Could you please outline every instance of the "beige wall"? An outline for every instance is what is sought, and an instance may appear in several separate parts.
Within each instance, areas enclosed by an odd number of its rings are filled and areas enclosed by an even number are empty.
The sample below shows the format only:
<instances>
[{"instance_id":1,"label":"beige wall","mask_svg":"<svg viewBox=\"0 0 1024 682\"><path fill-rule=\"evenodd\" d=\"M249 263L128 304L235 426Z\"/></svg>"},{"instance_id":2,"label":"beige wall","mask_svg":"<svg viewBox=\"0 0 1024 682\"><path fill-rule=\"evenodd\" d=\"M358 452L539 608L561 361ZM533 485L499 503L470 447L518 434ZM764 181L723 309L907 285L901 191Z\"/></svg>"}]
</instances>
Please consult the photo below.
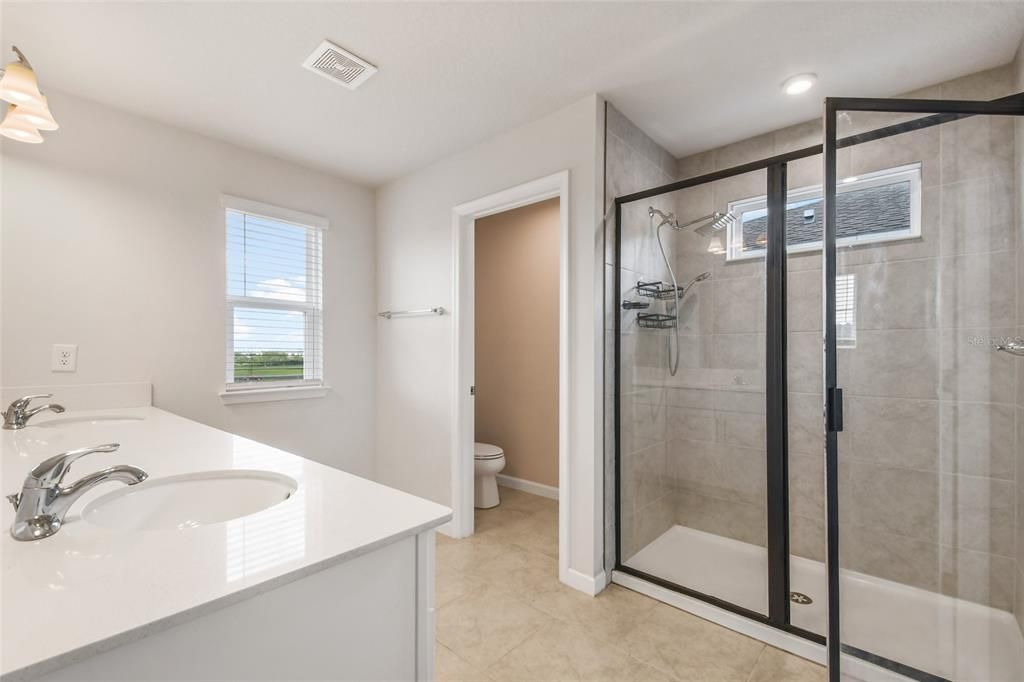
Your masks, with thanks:
<instances>
[{"instance_id":1,"label":"beige wall","mask_svg":"<svg viewBox=\"0 0 1024 682\"><path fill-rule=\"evenodd\" d=\"M558 328L559 200L555 198L477 220L475 232L475 440L495 444L505 449L507 465L503 474L542 484L558 487Z\"/></svg>"}]
</instances>

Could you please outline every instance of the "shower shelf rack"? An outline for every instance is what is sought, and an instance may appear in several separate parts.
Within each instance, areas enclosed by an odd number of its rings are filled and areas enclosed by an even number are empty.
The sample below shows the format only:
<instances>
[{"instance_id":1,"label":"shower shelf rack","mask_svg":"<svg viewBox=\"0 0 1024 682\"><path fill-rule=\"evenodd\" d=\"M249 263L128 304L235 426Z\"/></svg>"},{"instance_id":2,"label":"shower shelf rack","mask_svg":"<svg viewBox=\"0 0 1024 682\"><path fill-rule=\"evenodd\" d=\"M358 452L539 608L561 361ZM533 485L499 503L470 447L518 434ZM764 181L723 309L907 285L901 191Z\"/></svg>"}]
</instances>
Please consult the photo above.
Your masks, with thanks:
<instances>
[{"instance_id":1,"label":"shower shelf rack","mask_svg":"<svg viewBox=\"0 0 1024 682\"><path fill-rule=\"evenodd\" d=\"M640 295L661 300L669 300L678 295L680 288L660 281L651 282L637 281L636 290Z\"/></svg>"},{"instance_id":2,"label":"shower shelf rack","mask_svg":"<svg viewBox=\"0 0 1024 682\"><path fill-rule=\"evenodd\" d=\"M636 320L639 327L650 329L670 329L675 327L677 319L675 315L671 315L659 313L637 313Z\"/></svg>"}]
</instances>

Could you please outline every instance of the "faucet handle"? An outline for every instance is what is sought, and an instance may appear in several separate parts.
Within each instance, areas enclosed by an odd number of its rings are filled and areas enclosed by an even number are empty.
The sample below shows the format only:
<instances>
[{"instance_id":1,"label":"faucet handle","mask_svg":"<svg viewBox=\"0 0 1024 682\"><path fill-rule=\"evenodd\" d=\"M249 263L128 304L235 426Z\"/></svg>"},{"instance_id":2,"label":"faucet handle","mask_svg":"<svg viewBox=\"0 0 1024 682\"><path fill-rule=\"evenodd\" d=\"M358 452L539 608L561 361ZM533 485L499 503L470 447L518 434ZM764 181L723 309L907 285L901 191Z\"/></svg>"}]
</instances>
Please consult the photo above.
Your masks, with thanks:
<instances>
[{"instance_id":1,"label":"faucet handle","mask_svg":"<svg viewBox=\"0 0 1024 682\"><path fill-rule=\"evenodd\" d=\"M116 452L120 446L117 442L92 447L73 450L48 458L35 467L30 473L26 485L32 483L31 487L48 487L54 484L60 484L73 462L86 455L99 452L103 453Z\"/></svg>"},{"instance_id":2,"label":"faucet handle","mask_svg":"<svg viewBox=\"0 0 1024 682\"><path fill-rule=\"evenodd\" d=\"M23 396L15 400L9 405L7 410L3 414L5 415L14 411L24 410L32 400L54 397L52 393L48 394L38 394Z\"/></svg>"}]
</instances>

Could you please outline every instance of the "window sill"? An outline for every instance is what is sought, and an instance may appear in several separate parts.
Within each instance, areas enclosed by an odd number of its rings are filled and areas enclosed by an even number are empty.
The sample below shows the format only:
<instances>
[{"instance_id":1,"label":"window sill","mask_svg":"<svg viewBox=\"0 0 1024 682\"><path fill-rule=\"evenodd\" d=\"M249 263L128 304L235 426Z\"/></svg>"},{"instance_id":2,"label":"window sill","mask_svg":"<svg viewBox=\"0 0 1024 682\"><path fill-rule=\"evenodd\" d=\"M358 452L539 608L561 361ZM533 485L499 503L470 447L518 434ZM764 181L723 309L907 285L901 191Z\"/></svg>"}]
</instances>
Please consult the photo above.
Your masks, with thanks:
<instances>
[{"instance_id":1,"label":"window sill","mask_svg":"<svg viewBox=\"0 0 1024 682\"><path fill-rule=\"evenodd\" d=\"M322 385L320 386L297 386L223 391L219 394L224 405L303 399L324 398L330 390L330 386Z\"/></svg>"}]
</instances>

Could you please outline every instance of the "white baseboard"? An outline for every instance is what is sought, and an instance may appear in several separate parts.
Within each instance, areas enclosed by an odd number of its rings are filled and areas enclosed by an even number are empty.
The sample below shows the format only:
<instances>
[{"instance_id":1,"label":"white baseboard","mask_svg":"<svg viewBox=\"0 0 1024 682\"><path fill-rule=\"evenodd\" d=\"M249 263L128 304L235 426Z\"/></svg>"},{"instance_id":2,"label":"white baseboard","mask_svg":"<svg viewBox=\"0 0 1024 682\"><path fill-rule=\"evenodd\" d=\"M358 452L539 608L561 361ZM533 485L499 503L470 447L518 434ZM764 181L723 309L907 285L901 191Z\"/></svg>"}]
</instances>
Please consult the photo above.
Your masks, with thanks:
<instances>
[{"instance_id":1,"label":"white baseboard","mask_svg":"<svg viewBox=\"0 0 1024 682\"><path fill-rule=\"evenodd\" d=\"M607 585L607 580L606 573L603 571L596 576L589 576L569 567L561 577L561 581L567 585L588 595L594 596L601 592Z\"/></svg>"},{"instance_id":2,"label":"white baseboard","mask_svg":"<svg viewBox=\"0 0 1024 682\"><path fill-rule=\"evenodd\" d=\"M555 500L559 500L559 489L556 487L538 483L532 481L501 474L496 477L499 485Z\"/></svg>"}]
</instances>

